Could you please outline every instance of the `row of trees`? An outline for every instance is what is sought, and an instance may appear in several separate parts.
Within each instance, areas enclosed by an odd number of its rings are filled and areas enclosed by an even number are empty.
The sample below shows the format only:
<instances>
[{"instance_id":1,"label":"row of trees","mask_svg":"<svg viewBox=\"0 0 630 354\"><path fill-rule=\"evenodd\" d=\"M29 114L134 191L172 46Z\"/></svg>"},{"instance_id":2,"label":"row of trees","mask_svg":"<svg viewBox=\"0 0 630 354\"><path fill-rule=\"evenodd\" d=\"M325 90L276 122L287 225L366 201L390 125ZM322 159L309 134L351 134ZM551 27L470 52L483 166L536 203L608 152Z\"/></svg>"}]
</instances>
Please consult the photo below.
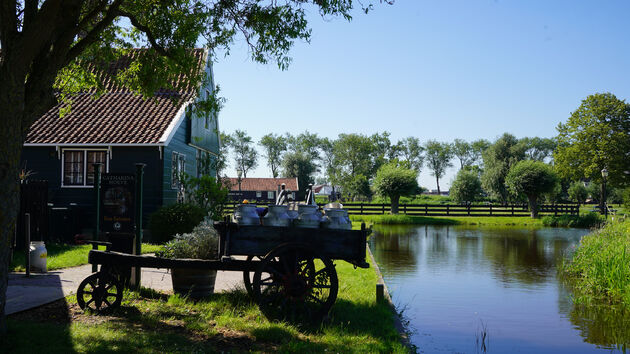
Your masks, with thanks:
<instances>
[{"instance_id":1,"label":"row of trees","mask_svg":"<svg viewBox=\"0 0 630 354\"><path fill-rule=\"evenodd\" d=\"M459 171L452 184L451 195L455 201L470 203L483 198L503 203L528 200L534 214L538 200L543 196L552 202L568 198L582 204L589 194L603 204L604 200L592 188L603 188L602 168L609 170L608 185L617 190L627 187L630 168L630 106L610 93L590 95L566 122L558 126L559 135L554 138L518 138L506 132L492 143L484 139L469 142L458 138L450 143L431 140L421 143L418 138L408 137L393 143L388 132L371 134L340 134L337 139L331 139L307 132L296 135L267 134L258 141L264 160L274 177L298 177L303 188L315 181L315 175L319 172L318 182L342 187L345 195L352 199L369 199L375 193L391 198L393 204L397 204L399 196L419 192L418 184L409 182L409 176L417 177L424 166L435 178L438 192L440 192L440 181L448 168L458 163ZM247 177L247 173L257 166L260 158L253 140L243 131L238 130L229 135L222 134L223 160L231 150L238 176ZM590 191L585 188L585 181L590 182ZM224 160L219 163L224 169L226 164ZM395 175L407 177L395 179Z\"/></svg>"}]
</instances>

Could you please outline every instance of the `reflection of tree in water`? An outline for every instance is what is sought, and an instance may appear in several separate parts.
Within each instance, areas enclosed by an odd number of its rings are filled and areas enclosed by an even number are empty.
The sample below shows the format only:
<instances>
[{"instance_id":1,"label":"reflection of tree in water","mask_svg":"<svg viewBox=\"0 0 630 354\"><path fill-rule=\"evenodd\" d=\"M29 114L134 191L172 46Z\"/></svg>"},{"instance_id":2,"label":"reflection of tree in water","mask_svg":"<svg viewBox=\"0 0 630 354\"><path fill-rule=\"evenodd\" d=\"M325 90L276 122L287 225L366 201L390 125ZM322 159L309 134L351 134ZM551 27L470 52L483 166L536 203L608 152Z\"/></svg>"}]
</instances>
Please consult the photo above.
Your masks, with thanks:
<instances>
[{"instance_id":1,"label":"reflection of tree in water","mask_svg":"<svg viewBox=\"0 0 630 354\"><path fill-rule=\"evenodd\" d=\"M370 247L377 261L381 264L390 272L399 274L406 272L413 272L416 268L417 255L416 254L419 250L418 239L420 236L418 227L401 225L389 225L386 227L374 227L374 231L370 239Z\"/></svg>"},{"instance_id":2,"label":"reflection of tree in water","mask_svg":"<svg viewBox=\"0 0 630 354\"><path fill-rule=\"evenodd\" d=\"M539 283L548 278L555 276L555 266L556 258L566 246L566 241L556 239L552 240L541 239L538 234L538 230L507 230L493 230L493 232L486 232L483 239L483 255L492 262L493 270L503 281L508 282L516 280L528 284Z\"/></svg>"}]
</instances>

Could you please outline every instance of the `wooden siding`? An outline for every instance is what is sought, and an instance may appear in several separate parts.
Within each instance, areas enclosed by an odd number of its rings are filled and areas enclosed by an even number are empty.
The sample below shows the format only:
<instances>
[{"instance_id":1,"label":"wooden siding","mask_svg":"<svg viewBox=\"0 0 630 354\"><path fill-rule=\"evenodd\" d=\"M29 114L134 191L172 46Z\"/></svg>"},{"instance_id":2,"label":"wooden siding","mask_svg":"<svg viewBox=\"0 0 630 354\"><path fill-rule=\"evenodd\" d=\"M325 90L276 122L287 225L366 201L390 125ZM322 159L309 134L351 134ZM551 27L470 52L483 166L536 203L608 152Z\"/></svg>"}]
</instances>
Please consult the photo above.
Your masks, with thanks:
<instances>
[{"instance_id":1,"label":"wooden siding","mask_svg":"<svg viewBox=\"0 0 630 354\"><path fill-rule=\"evenodd\" d=\"M202 114L194 115L190 114L190 144L211 152L215 154L219 154L218 117L215 113L208 116L208 126L206 129L206 117ZM214 90L214 84L212 68L210 59L208 60L206 68L206 74L210 79L206 86L202 87L200 91L200 96L202 96L196 100L205 99L206 97L206 89L211 95Z\"/></svg>"}]
</instances>

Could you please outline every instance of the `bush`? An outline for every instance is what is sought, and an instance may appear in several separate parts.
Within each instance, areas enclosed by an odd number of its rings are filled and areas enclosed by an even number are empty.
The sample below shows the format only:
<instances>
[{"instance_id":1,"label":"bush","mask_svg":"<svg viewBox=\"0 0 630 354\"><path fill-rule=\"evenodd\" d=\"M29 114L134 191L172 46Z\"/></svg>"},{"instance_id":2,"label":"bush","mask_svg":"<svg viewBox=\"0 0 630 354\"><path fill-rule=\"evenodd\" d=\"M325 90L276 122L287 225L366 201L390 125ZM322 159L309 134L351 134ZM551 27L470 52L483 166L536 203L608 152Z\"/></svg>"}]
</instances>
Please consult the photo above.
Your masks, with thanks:
<instances>
[{"instance_id":1,"label":"bush","mask_svg":"<svg viewBox=\"0 0 630 354\"><path fill-rule=\"evenodd\" d=\"M542 222L544 226L553 227L562 227L585 228L590 228L597 227L602 224L603 220L602 216L596 213L588 213L581 215L569 215L553 216L549 215L542 218Z\"/></svg>"},{"instance_id":2,"label":"bush","mask_svg":"<svg viewBox=\"0 0 630 354\"><path fill-rule=\"evenodd\" d=\"M171 205L162 207L150 216L148 227L152 237L152 241L156 243L163 243L169 241L177 234L191 232L195 226L199 225L203 221L205 214L204 208L191 204L178 203Z\"/></svg>"},{"instance_id":3,"label":"bush","mask_svg":"<svg viewBox=\"0 0 630 354\"><path fill-rule=\"evenodd\" d=\"M219 234L211 224L203 223L194 228L191 233L177 234L174 239L166 243L161 251L156 252L156 257L167 258L181 258L204 259L218 259L218 252Z\"/></svg>"},{"instance_id":4,"label":"bush","mask_svg":"<svg viewBox=\"0 0 630 354\"><path fill-rule=\"evenodd\" d=\"M455 180L452 183L450 190L450 196L458 203L471 203L481 198L483 192L481 187L481 183L477 172L465 169L461 169L456 176Z\"/></svg>"}]
</instances>

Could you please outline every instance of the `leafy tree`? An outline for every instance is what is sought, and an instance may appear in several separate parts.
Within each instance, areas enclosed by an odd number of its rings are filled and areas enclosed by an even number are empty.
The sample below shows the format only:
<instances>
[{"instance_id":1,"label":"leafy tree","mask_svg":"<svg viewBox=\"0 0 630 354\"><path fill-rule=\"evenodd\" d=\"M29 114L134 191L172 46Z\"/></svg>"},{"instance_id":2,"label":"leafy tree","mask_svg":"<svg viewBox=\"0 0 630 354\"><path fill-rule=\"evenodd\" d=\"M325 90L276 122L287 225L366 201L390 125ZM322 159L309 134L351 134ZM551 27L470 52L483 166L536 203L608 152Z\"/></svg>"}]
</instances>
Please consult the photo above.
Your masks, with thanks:
<instances>
[{"instance_id":1,"label":"leafy tree","mask_svg":"<svg viewBox=\"0 0 630 354\"><path fill-rule=\"evenodd\" d=\"M481 165L483 165L483 161L482 157L483 153L491 144L490 142L484 139L480 139L475 141L474 140L471 144L472 154L471 160L472 158L472 164Z\"/></svg>"},{"instance_id":2,"label":"leafy tree","mask_svg":"<svg viewBox=\"0 0 630 354\"><path fill-rule=\"evenodd\" d=\"M281 158L284 151L286 151L287 146L285 138L282 136L271 133L262 137L259 143L265 150L265 156L267 160L267 163L271 170L273 178L278 178L279 168L282 162Z\"/></svg>"},{"instance_id":3,"label":"leafy tree","mask_svg":"<svg viewBox=\"0 0 630 354\"><path fill-rule=\"evenodd\" d=\"M335 144L335 155L338 163L338 167L342 169L346 176L354 176L360 174L365 176L370 175L373 169L372 160L374 149L371 138L361 134L340 134Z\"/></svg>"},{"instance_id":4,"label":"leafy tree","mask_svg":"<svg viewBox=\"0 0 630 354\"><path fill-rule=\"evenodd\" d=\"M559 183L559 179L551 166L540 161L526 160L517 163L511 168L505 179L505 183L510 192L516 195L524 195L527 197L532 218L538 217L538 205L537 200L542 195L553 191Z\"/></svg>"},{"instance_id":5,"label":"leafy tree","mask_svg":"<svg viewBox=\"0 0 630 354\"><path fill-rule=\"evenodd\" d=\"M293 151L302 152L308 155L316 166L319 159L319 152L320 142L321 138L315 133L310 133L306 131L296 136L286 133L285 136L288 148Z\"/></svg>"},{"instance_id":6,"label":"leafy tree","mask_svg":"<svg viewBox=\"0 0 630 354\"><path fill-rule=\"evenodd\" d=\"M335 155L335 141L328 138L321 138L320 141L320 145L319 147L322 152L320 159L322 161L323 165L324 172L328 182L332 185L334 193L335 185L339 184L339 180L340 170L337 164L337 159Z\"/></svg>"},{"instance_id":7,"label":"leafy tree","mask_svg":"<svg viewBox=\"0 0 630 354\"><path fill-rule=\"evenodd\" d=\"M382 133L377 133L373 134L370 138L373 148L371 156L372 161L371 174L369 175L374 175L379 168L384 164L388 162L391 157L396 154L396 150L393 147L389 138L390 133L386 131Z\"/></svg>"},{"instance_id":8,"label":"leafy tree","mask_svg":"<svg viewBox=\"0 0 630 354\"><path fill-rule=\"evenodd\" d=\"M418 173L420 173L424 160L424 154L423 156L424 149L421 145L418 138L412 137L407 137L397 143L394 149L397 151L398 155L402 161L406 161L409 165L410 168L414 170Z\"/></svg>"},{"instance_id":9,"label":"leafy tree","mask_svg":"<svg viewBox=\"0 0 630 354\"><path fill-rule=\"evenodd\" d=\"M356 200L370 199L372 195L368 178L362 174L356 174L358 175L345 176L344 181L342 185L344 193L350 196L353 201Z\"/></svg>"},{"instance_id":10,"label":"leafy tree","mask_svg":"<svg viewBox=\"0 0 630 354\"><path fill-rule=\"evenodd\" d=\"M453 155L459 159L460 163L460 169L463 169L464 167L472 165L474 161L474 151L472 145L462 139L455 139L452 145Z\"/></svg>"},{"instance_id":11,"label":"leafy tree","mask_svg":"<svg viewBox=\"0 0 630 354\"><path fill-rule=\"evenodd\" d=\"M257 166L257 151L253 146L253 142L250 136L249 137L245 131L237 130L231 135L231 145L233 149L235 160L236 168L239 174L243 176L243 178L247 178L247 172Z\"/></svg>"},{"instance_id":12,"label":"leafy tree","mask_svg":"<svg viewBox=\"0 0 630 354\"><path fill-rule=\"evenodd\" d=\"M230 135L220 132L220 141L219 154L214 161L215 161L215 167L217 179L221 179L221 174L227 167L227 159L229 155L229 152L232 140Z\"/></svg>"},{"instance_id":13,"label":"leafy tree","mask_svg":"<svg viewBox=\"0 0 630 354\"><path fill-rule=\"evenodd\" d=\"M399 200L401 196L406 196L415 194L419 188L417 181L418 176L416 171L411 169L400 166L397 162L394 162L383 165L379 169L373 182L373 187L377 194L390 198L391 202L391 214L398 214Z\"/></svg>"},{"instance_id":14,"label":"leafy tree","mask_svg":"<svg viewBox=\"0 0 630 354\"><path fill-rule=\"evenodd\" d=\"M545 138L535 137L531 138L525 137L520 140L520 143L524 145L524 149L526 158L529 159L539 161L543 161L547 158L552 156L553 152L556 147L556 140L551 138Z\"/></svg>"},{"instance_id":15,"label":"leafy tree","mask_svg":"<svg viewBox=\"0 0 630 354\"><path fill-rule=\"evenodd\" d=\"M309 184L313 184L314 180L313 176L317 169L310 156L303 152L290 152L285 154L282 164L284 176L287 177L297 177L298 179L299 189L297 199L303 199Z\"/></svg>"},{"instance_id":16,"label":"leafy tree","mask_svg":"<svg viewBox=\"0 0 630 354\"><path fill-rule=\"evenodd\" d=\"M451 145L447 143L438 142L433 140L430 140L426 142L424 147L426 154L427 167L433 172L430 174L436 178L438 194L440 193L439 179L443 176L447 168L452 167L451 160L453 156Z\"/></svg>"},{"instance_id":17,"label":"leafy tree","mask_svg":"<svg viewBox=\"0 0 630 354\"><path fill-rule=\"evenodd\" d=\"M577 182L572 183L569 188L568 191L569 198L574 201L578 203L578 208L580 204L584 204L586 200L588 197L588 191L583 182L579 181L575 181Z\"/></svg>"},{"instance_id":18,"label":"leafy tree","mask_svg":"<svg viewBox=\"0 0 630 354\"><path fill-rule=\"evenodd\" d=\"M524 151L524 145L520 144L518 140L511 134L505 133L483 152L484 170L481 179L483 188L490 196L499 200L504 203L508 202L509 195L505 183L505 179L511 167L519 161L523 160L525 156Z\"/></svg>"},{"instance_id":19,"label":"leafy tree","mask_svg":"<svg viewBox=\"0 0 630 354\"><path fill-rule=\"evenodd\" d=\"M481 186L481 182L478 173L470 169L463 168L458 172L451 186L449 195L458 203L471 203L481 198L483 192Z\"/></svg>"},{"instance_id":20,"label":"leafy tree","mask_svg":"<svg viewBox=\"0 0 630 354\"><path fill-rule=\"evenodd\" d=\"M630 176L624 171L630 171L630 105L610 93L600 93L589 96L583 100L579 108L573 112L566 123L559 124L557 128L559 134L557 138L558 144L554 154L555 164L562 176L574 179L589 179L598 183L602 181L601 170L605 168L610 172L607 180L612 185L620 186L627 185L630 181Z\"/></svg>"},{"instance_id":21,"label":"leafy tree","mask_svg":"<svg viewBox=\"0 0 630 354\"><path fill-rule=\"evenodd\" d=\"M71 94L93 89L104 90L104 83L91 64L94 58L107 62L122 57L127 47L140 46L149 48L136 64L120 72L115 79L118 83L150 98L159 88L201 87L200 83L206 77L195 69L197 64L188 49L195 47L200 37L205 38L211 57L216 57L216 49L228 49L240 34L249 47L253 60L263 63L275 61L282 70L290 64L288 52L296 40L309 41L311 32L306 19L308 11L305 7L310 4L324 16L341 16L350 20L350 12L357 1L349 0L288 0L283 2L251 0L234 1L224 0L139 1L123 0L88 1L84 0L3 1L0 8L0 128L0 245L0 294L0 334L6 331L4 308L6 296L9 248L9 240L13 236L17 214L18 196L17 179L22 148L28 129L34 121L57 104L57 99L71 104ZM217 106L218 100L209 100L204 109ZM360 3L366 12L373 5L368 2Z\"/></svg>"},{"instance_id":22,"label":"leafy tree","mask_svg":"<svg viewBox=\"0 0 630 354\"><path fill-rule=\"evenodd\" d=\"M222 182L222 181L206 175L199 177L195 177L184 174L182 181L185 194L185 202L194 204L202 208L211 219L217 221L222 219L225 207L228 201L228 195L229 191Z\"/></svg>"}]
</instances>

